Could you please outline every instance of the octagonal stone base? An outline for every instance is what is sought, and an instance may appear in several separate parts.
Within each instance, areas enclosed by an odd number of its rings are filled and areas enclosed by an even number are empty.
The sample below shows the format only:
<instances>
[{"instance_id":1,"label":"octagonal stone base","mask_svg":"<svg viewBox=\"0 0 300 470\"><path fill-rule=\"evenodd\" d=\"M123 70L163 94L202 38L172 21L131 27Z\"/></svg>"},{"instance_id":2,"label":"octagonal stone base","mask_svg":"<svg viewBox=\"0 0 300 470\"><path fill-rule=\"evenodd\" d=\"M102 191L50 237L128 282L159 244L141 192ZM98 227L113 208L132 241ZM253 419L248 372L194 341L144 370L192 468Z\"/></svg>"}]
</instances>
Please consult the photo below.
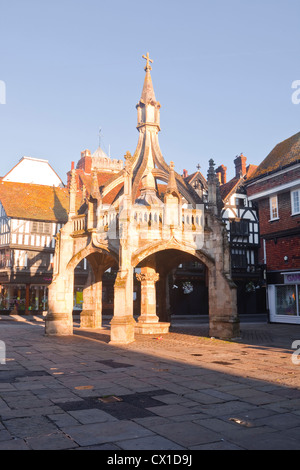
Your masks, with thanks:
<instances>
[{"instance_id":1,"label":"octagonal stone base","mask_svg":"<svg viewBox=\"0 0 300 470\"><path fill-rule=\"evenodd\" d=\"M209 331L209 336L225 340L229 340L238 339L240 336L240 323L238 317L230 320L226 319L222 318L215 318L210 320Z\"/></svg>"},{"instance_id":2,"label":"octagonal stone base","mask_svg":"<svg viewBox=\"0 0 300 470\"><path fill-rule=\"evenodd\" d=\"M56 313L54 314L48 313L45 319L45 336L66 336L73 335L73 322L69 315L65 314L60 314Z\"/></svg>"},{"instance_id":3,"label":"octagonal stone base","mask_svg":"<svg viewBox=\"0 0 300 470\"><path fill-rule=\"evenodd\" d=\"M134 334L136 322L132 316L125 316L123 317L113 317L110 323L111 327L111 337L110 344L128 344L134 341Z\"/></svg>"},{"instance_id":4,"label":"octagonal stone base","mask_svg":"<svg viewBox=\"0 0 300 470\"><path fill-rule=\"evenodd\" d=\"M135 333L140 334L165 334L169 332L170 323L160 322L155 322L151 323L147 322L140 322L140 321L136 324L135 329Z\"/></svg>"}]
</instances>

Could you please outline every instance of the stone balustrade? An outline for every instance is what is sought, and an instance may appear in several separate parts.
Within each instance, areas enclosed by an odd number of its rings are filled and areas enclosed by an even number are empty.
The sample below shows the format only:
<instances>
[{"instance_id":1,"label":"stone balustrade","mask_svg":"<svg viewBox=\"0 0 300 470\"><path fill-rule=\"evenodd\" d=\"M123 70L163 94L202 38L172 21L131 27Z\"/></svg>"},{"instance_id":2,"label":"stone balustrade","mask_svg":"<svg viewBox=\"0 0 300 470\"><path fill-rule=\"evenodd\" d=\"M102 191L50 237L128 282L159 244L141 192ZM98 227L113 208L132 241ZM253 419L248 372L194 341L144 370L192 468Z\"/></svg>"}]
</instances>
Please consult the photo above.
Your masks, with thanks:
<instances>
[{"instance_id":1,"label":"stone balustrade","mask_svg":"<svg viewBox=\"0 0 300 470\"><path fill-rule=\"evenodd\" d=\"M72 217L72 227L73 233L79 233L77 232L84 233L86 230L86 216L87 215L83 214L81 215L80 215Z\"/></svg>"}]
</instances>

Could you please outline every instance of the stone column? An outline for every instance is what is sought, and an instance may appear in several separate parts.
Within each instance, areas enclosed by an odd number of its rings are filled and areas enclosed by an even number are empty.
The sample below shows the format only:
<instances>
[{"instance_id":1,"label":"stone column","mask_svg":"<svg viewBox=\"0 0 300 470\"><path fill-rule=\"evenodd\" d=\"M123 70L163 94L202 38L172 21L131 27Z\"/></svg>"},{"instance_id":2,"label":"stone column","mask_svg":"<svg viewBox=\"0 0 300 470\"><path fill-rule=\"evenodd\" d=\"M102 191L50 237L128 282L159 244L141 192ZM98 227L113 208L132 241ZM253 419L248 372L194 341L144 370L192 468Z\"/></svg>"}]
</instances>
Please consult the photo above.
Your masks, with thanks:
<instances>
[{"instance_id":1,"label":"stone column","mask_svg":"<svg viewBox=\"0 0 300 470\"><path fill-rule=\"evenodd\" d=\"M239 319L237 313L236 291L236 287L232 280L226 277L224 273L219 271L215 268L209 270L209 336L227 340L240 337Z\"/></svg>"},{"instance_id":2,"label":"stone column","mask_svg":"<svg viewBox=\"0 0 300 470\"><path fill-rule=\"evenodd\" d=\"M156 289L155 284L159 279L159 274L152 268L142 268L141 274L136 274L137 279L141 282L141 314L138 320L139 323L156 323L160 320L156 314Z\"/></svg>"},{"instance_id":3,"label":"stone column","mask_svg":"<svg viewBox=\"0 0 300 470\"><path fill-rule=\"evenodd\" d=\"M57 236L55 249L54 264L54 269L53 280L49 287L48 296L49 311L45 319L45 334L51 336L73 335L73 322L74 288L74 271L67 268L68 263L73 254L73 240L71 236L72 230L72 222L69 220L65 226L61 230Z\"/></svg>"},{"instance_id":4,"label":"stone column","mask_svg":"<svg viewBox=\"0 0 300 470\"><path fill-rule=\"evenodd\" d=\"M111 321L111 344L127 344L134 341L134 328L136 323L133 317L133 269L119 270L115 281L114 290L114 315Z\"/></svg>"},{"instance_id":5,"label":"stone column","mask_svg":"<svg viewBox=\"0 0 300 470\"><path fill-rule=\"evenodd\" d=\"M168 322L170 321L170 300L169 291L168 278L168 274L165 274L159 273L159 280L157 285L158 289L157 293L158 313L159 321Z\"/></svg>"},{"instance_id":6,"label":"stone column","mask_svg":"<svg viewBox=\"0 0 300 470\"><path fill-rule=\"evenodd\" d=\"M45 319L45 334L49 336L56 336L73 335L73 318L72 314L73 310L74 294L73 295L74 285L74 277L73 273L67 273L63 275L58 275L49 287L48 297L49 311Z\"/></svg>"},{"instance_id":7,"label":"stone column","mask_svg":"<svg viewBox=\"0 0 300 470\"><path fill-rule=\"evenodd\" d=\"M87 284L83 291L83 308L80 317L80 328L90 328L94 329L101 328L102 324L102 276L97 276L95 283L93 277L91 272L88 277Z\"/></svg>"},{"instance_id":8,"label":"stone column","mask_svg":"<svg viewBox=\"0 0 300 470\"><path fill-rule=\"evenodd\" d=\"M160 334L169 332L170 323L160 323L156 311L156 288L155 284L159 279L159 274L151 267L145 267L141 269L141 274L136 275L137 279L141 282L141 314L135 329L136 332L142 334Z\"/></svg>"}]
</instances>

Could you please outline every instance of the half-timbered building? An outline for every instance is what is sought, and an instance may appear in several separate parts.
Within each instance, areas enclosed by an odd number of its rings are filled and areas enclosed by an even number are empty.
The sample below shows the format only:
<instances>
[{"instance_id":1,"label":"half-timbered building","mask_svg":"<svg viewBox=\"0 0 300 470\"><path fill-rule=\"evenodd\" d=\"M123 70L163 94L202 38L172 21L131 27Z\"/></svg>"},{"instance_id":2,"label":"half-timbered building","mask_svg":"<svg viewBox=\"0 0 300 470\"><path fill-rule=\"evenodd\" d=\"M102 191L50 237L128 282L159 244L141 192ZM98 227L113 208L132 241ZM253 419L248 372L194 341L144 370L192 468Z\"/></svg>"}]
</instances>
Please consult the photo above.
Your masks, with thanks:
<instances>
[{"instance_id":1,"label":"half-timbered building","mask_svg":"<svg viewBox=\"0 0 300 470\"><path fill-rule=\"evenodd\" d=\"M235 169L235 175L230 181L226 182L226 169L223 165L216 170L219 177L220 185L220 191L223 202L222 217L227 229L230 246L232 277L237 286L237 304L239 313L260 313L265 311L265 294L262 276L263 271L258 259L258 252L260 244L258 211L256 205L248 199L245 186L246 182L256 169L255 165L246 165L246 157L241 154L234 159Z\"/></svg>"},{"instance_id":2,"label":"half-timbered building","mask_svg":"<svg viewBox=\"0 0 300 470\"><path fill-rule=\"evenodd\" d=\"M0 286L0 311L5 312L16 312L23 313L48 311L48 287L52 280L53 257L55 246L55 237L67 219L69 195L66 188L43 185L0 181Z\"/></svg>"}]
</instances>

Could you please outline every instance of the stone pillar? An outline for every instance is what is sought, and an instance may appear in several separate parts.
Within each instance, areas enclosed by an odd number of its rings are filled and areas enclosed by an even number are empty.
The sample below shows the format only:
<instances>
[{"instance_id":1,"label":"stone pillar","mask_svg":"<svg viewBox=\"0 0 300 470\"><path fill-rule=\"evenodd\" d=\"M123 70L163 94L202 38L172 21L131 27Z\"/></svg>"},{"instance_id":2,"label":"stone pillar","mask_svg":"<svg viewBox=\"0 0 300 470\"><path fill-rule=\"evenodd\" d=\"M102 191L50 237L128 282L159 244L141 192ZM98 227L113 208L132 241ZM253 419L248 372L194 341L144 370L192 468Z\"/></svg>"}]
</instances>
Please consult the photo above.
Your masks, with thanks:
<instances>
[{"instance_id":1,"label":"stone pillar","mask_svg":"<svg viewBox=\"0 0 300 470\"><path fill-rule=\"evenodd\" d=\"M136 332L142 334L160 334L169 332L170 323L159 323L159 319L156 313L156 289L155 284L159 278L159 274L151 267L145 267L141 269L141 274L136 275L137 279L141 282L141 314L135 329Z\"/></svg>"},{"instance_id":2,"label":"stone pillar","mask_svg":"<svg viewBox=\"0 0 300 470\"><path fill-rule=\"evenodd\" d=\"M170 322L170 300L169 291L168 278L168 274L165 274L159 273L159 280L157 284L158 289L157 293L158 313L159 321L166 322Z\"/></svg>"},{"instance_id":3,"label":"stone pillar","mask_svg":"<svg viewBox=\"0 0 300 470\"><path fill-rule=\"evenodd\" d=\"M136 274L137 279L141 282L141 314L138 320L139 323L156 323L160 320L156 314L156 289L155 284L159 279L159 274L155 272L153 268L146 267L141 269L141 274Z\"/></svg>"},{"instance_id":4,"label":"stone pillar","mask_svg":"<svg viewBox=\"0 0 300 470\"><path fill-rule=\"evenodd\" d=\"M236 287L232 280L226 277L223 273L219 272L215 269L209 271L209 336L227 340L238 338L240 335L239 320L237 312L236 291Z\"/></svg>"},{"instance_id":5,"label":"stone pillar","mask_svg":"<svg viewBox=\"0 0 300 470\"><path fill-rule=\"evenodd\" d=\"M111 344L127 344L134 341L134 328L136 323L133 317L133 269L119 270L115 281L114 290L114 315L111 321Z\"/></svg>"},{"instance_id":6,"label":"stone pillar","mask_svg":"<svg viewBox=\"0 0 300 470\"><path fill-rule=\"evenodd\" d=\"M94 282L90 272L87 283L83 291L83 308L80 317L80 328L90 328L94 329L101 328L102 324L102 276Z\"/></svg>"},{"instance_id":7,"label":"stone pillar","mask_svg":"<svg viewBox=\"0 0 300 470\"><path fill-rule=\"evenodd\" d=\"M45 334L51 336L73 335L73 318L74 292L74 271L67 268L67 265L73 254L73 240L70 235L72 232L72 222L69 220L56 237L56 241L54 261L54 269L53 280L48 289L48 298L49 310L45 320Z\"/></svg>"},{"instance_id":8,"label":"stone pillar","mask_svg":"<svg viewBox=\"0 0 300 470\"><path fill-rule=\"evenodd\" d=\"M63 275L58 275L49 287L48 297L49 307L49 311L45 319L45 334L49 336L56 336L73 335L73 306L74 298L73 300L74 278L73 271L72 273L66 273Z\"/></svg>"}]
</instances>

